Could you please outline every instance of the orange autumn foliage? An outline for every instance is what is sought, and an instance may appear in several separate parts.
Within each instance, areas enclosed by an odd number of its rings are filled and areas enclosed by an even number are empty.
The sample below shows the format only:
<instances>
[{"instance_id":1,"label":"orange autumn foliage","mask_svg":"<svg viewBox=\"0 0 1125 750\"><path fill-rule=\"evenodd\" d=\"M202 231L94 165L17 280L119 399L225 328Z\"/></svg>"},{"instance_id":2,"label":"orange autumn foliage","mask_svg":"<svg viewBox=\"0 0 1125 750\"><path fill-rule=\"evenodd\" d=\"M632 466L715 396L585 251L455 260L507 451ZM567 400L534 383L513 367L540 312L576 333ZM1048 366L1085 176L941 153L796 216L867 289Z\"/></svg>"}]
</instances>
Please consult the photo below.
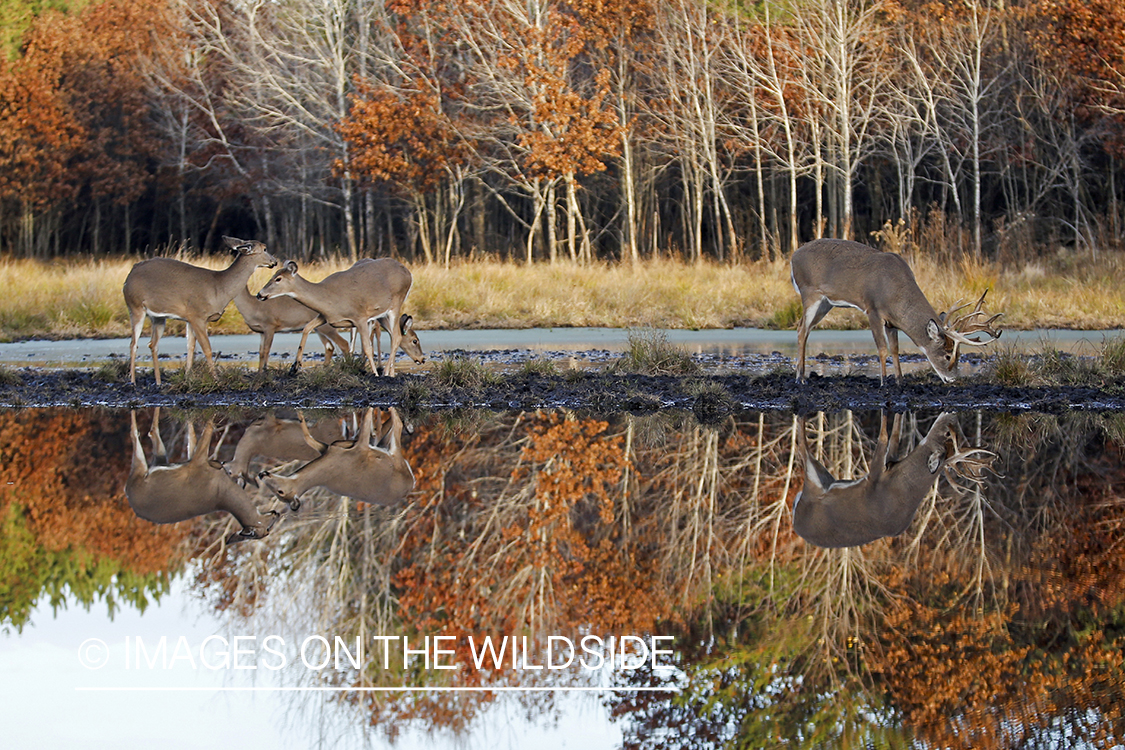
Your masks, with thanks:
<instances>
[{"instance_id":1,"label":"orange autumn foliage","mask_svg":"<svg viewBox=\"0 0 1125 750\"><path fill-rule=\"evenodd\" d=\"M437 461L426 457L444 442L432 434L418 434L412 445L418 485L424 499L402 554L409 561L396 576L403 619L422 632L440 631L446 635L539 633L559 624L582 623L595 632L647 632L668 614L667 605L659 595L655 560L640 559L620 538L615 498L626 464L622 436L607 434L608 423L592 419L566 420L555 414L533 416L524 445L504 490L482 494L461 478L449 454ZM446 450L461 451L464 446L445 443Z\"/></svg>"},{"instance_id":2,"label":"orange autumn foliage","mask_svg":"<svg viewBox=\"0 0 1125 750\"><path fill-rule=\"evenodd\" d=\"M94 198L111 196L118 202L134 201L146 188L148 163L160 148L150 117L150 100L144 65L155 44L164 44L175 36L166 5L145 0L105 0L71 16L51 11L39 16L28 33L22 57L12 63L0 63L0 198L16 198L28 207L43 207L78 196L85 187Z\"/></svg>"},{"instance_id":3,"label":"orange autumn foliage","mask_svg":"<svg viewBox=\"0 0 1125 750\"><path fill-rule=\"evenodd\" d=\"M23 508L29 528L39 545L50 551L81 549L97 557L111 558L136 574L162 573L173 566L177 557L176 550L185 532L179 527L157 526L137 518L128 505L123 492L131 455L126 423L110 414L58 409L26 409L0 412L0 513L16 502Z\"/></svg>"}]
</instances>

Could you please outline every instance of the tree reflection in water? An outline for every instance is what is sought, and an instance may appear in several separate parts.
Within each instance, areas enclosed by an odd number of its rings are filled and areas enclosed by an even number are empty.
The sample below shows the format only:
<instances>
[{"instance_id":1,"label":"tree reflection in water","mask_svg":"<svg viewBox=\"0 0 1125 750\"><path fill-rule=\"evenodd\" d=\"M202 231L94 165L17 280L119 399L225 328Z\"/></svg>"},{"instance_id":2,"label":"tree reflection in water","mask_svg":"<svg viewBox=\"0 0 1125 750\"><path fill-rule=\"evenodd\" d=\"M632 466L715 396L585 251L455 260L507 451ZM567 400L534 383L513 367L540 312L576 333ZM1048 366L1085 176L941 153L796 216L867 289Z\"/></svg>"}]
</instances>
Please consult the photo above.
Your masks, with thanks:
<instances>
[{"instance_id":1,"label":"tree reflection in water","mask_svg":"<svg viewBox=\"0 0 1125 750\"><path fill-rule=\"evenodd\" d=\"M462 636L621 634L676 634L674 673L614 672L617 686L675 684L683 693L618 693L603 699L633 748L847 744L983 747L1051 745L1056 738L1096 746L1123 741L1121 652L1125 639L1125 585L1122 417L959 414L960 441L998 452L990 474L939 478L922 501L907 532L855 548L825 550L807 544L793 532L789 508L805 482L793 414L739 414L715 428L698 426L689 415L663 412L643 417L533 412L404 418L403 453L417 482L412 494L388 508L310 490L297 513L286 513L268 539L226 547L230 517L213 515L194 522L186 548L197 591L242 633L336 634L344 637L454 635L461 664L471 659ZM549 722L557 704L551 694L346 693L326 699L347 717L391 737L410 727L464 731L504 695ZM291 684L516 686L603 683L608 674L467 668L443 674L420 667L383 669L374 659L359 669L286 672ZM807 441L834 477L866 474L877 442L880 414L809 414ZM218 455L228 461L250 420L229 419ZM919 443L938 415L905 414L903 433ZM301 466L297 459L274 469L282 475ZM127 412L117 439L126 452ZM363 413L342 415L353 431Z\"/></svg>"}]
</instances>

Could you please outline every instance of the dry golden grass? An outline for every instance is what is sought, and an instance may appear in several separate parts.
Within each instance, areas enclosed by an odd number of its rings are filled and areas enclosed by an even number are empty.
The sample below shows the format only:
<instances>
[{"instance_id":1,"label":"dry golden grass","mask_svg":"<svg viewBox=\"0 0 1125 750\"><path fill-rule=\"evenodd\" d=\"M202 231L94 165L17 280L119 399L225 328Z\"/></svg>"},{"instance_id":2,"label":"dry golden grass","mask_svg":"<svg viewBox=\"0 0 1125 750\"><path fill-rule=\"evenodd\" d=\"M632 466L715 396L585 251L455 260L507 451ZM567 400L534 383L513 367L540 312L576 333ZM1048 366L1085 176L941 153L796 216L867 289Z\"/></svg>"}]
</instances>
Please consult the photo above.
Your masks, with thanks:
<instances>
[{"instance_id":1,"label":"dry golden grass","mask_svg":"<svg viewBox=\"0 0 1125 750\"><path fill-rule=\"evenodd\" d=\"M632 266L600 264L581 268L567 263L527 266L488 261L455 264L447 269L437 266L413 266L414 287L406 307L420 329L558 327L578 326L697 329L742 326L791 328L800 307L785 263L705 264L699 266L664 260ZM960 262L950 269L926 257L910 258L920 286L938 311L960 299L970 300L989 288L987 309L1004 312L1003 326L1012 329L1053 328L1098 329L1125 328L1125 255L1105 253L1095 260L1067 256L1005 269L990 263ZM59 261L47 264L20 260L0 260L0 340L36 337L128 336L128 319L120 288L132 264L132 259ZM213 333L243 333L247 331L233 305L211 329ZM836 311L821 326L863 328L867 322L859 313ZM302 274L315 281L349 264L341 261L304 266ZM264 283L270 272L261 268L250 282L252 290ZM226 258L191 261L217 269L226 264Z\"/></svg>"}]
</instances>

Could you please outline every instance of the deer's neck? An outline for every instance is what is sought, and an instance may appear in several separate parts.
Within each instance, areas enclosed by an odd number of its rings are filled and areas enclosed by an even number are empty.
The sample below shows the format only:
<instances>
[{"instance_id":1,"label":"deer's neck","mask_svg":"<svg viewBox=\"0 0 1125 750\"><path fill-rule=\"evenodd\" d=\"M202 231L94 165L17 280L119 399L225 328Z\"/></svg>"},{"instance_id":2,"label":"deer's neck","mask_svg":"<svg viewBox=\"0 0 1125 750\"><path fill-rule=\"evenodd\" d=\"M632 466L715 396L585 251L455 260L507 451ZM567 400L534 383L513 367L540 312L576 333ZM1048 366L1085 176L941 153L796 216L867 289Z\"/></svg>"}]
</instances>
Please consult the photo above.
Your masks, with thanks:
<instances>
[{"instance_id":1,"label":"deer's neck","mask_svg":"<svg viewBox=\"0 0 1125 750\"><path fill-rule=\"evenodd\" d=\"M225 269L216 273L215 279L216 283L216 290L229 299L235 299L243 293L247 294L247 283L258 266L257 257L249 255L240 255L232 264Z\"/></svg>"}]
</instances>

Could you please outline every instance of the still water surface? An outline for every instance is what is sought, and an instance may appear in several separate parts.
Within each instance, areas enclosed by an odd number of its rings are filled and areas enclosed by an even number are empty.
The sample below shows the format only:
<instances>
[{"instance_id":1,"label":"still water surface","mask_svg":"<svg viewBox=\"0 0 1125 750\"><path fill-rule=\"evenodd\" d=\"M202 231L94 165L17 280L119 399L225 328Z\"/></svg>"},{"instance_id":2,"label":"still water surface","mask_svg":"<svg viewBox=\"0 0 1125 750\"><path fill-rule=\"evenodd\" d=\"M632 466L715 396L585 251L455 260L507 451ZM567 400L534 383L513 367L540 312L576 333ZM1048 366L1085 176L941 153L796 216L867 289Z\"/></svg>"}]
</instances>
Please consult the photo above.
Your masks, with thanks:
<instances>
[{"instance_id":1,"label":"still water surface","mask_svg":"<svg viewBox=\"0 0 1125 750\"><path fill-rule=\"evenodd\" d=\"M1125 472L1121 460L1125 415L768 413L740 413L717 427L701 427L689 413L663 412L642 417L537 411L410 414L389 410L204 414L169 410L0 410L0 509L3 513L0 662L6 747L40 747L44 740L78 740L85 746L235 744L252 747L387 744L403 747L901 747L1107 747L1121 744L1125 631Z\"/></svg>"}]
</instances>

